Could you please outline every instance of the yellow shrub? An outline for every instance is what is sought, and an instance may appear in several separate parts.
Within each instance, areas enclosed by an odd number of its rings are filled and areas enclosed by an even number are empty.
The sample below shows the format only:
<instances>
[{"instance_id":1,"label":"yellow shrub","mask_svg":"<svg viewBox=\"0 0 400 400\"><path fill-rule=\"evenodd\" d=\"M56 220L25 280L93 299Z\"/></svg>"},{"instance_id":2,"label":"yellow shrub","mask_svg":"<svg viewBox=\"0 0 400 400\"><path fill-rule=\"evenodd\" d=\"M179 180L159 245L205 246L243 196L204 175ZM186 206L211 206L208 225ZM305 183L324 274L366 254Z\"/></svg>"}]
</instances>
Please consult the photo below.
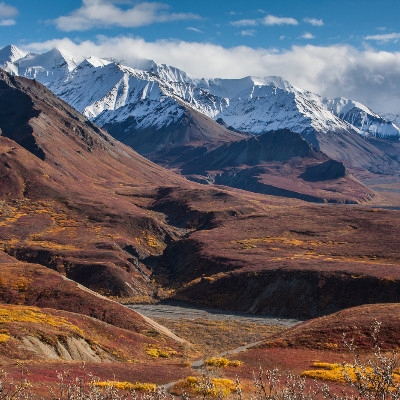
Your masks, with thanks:
<instances>
[{"instance_id":1,"label":"yellow shrub","mask_svg":"<svg viewBox=\"0 0 400 400\"><path fill-rule=\"evenodd\" d=\"M225 397L229 396L233 392L235 392L236 388L235 384L232 380L224 378L211 378L212 385L206 388L202 383L202 378L190 376L186 379L186 383L194 393L198 394L202 394L211 397Z\"/></svg>"},{"instance_id":2,"label":"yellow shrub","mask_svg":"<svg viewBox=\"0 0 400 400\"><path fill-rule=\"evenodd\" d=\"M3 274L0 278L0 288L10 288L19 291L24 291L28 289L29 285L32 281L32 280L25 277L26 276L18 275L11 275L10 273L6 273L2 272Z\"/></svg>"},{"instance_id":3,"label":"yellow shrub","mask_svg":"<svg viewBox=\"0 0 400 400\"><path fill-rule=\"evenodd\" d=\"M40 311L40 309L34 307L18 306L13 306L5 308L0 308L0 323L10 323L15 322L32 323L36 323L50 325L54 327L60 328L64 328L76 331L83 336L83 332L76 326L70 323L67 319L60 317L55 317L46 314Z\"/></svg>"},{"instance_id":4,"label":"yellow shrub","mask_svg":"<svg viewBox=\"0 0 400 400\"><path fill-rule=\"evenodd\" d=\"M164 358L168 358L173 355L176 355L177 353L175 350L167 348L168 349L161 349L156 347L152 347L152 346L147 349L146 348L146 353L152 357L159 358L159 357Z\"/></svg>"},{"instance_id":5,"label":"yellow shrub","mask_svg":"<svg viewBox=\"0 0 400 400\"><path fill-rule=\"evenodd\" d=\"M346 382L344 376L347 375L354 381L356 380L356 370L354 366L349 364L341 365L343 364L334 364L323 362L314 362L313 366L319 369L309 370L302 372L301 376L335 382ZM372 368L365 368L365 373L371 376L373 373ZM399 381L400 377L396 372L394 375L395 381Z\"/></svg>"},{"instance_id":6,"label":"yellow shrub","mask_svg":"<svg viewBox=\"0 0 400 400\"><path fill-rule=\"evenodd\" d=\"M326 347L329 349L336 349L338 348L338 344L334 343L332 343L328 342L327 344L326 342Z\"/></svg>"},{"instance_id":7,"label":"yellow shrub","mask_svg":"<svg viewBox=\"0 0 400 400\"><path fill-rule=\"evenodd\" d=\"M9 335L4 333L0 333L0 344L5 342L9 340L12 337Z\"/></svg>"},{"instance_id":8,"label":"yellow shrub","mask_svg":"<svg viewBox=\"0 0 400 400\"><path fill-rule=\"evenodd\" d=\"M223 368L228 366L232 366L236 367L242 365L242 362L238 360L232 360L232 361L223 357L213 357L205 360L205 364L208 366L214 366L219 368Z\"/></svg>"},{"instance_id":9,"label":"yellow shrub","mask_svg":"<svg viewBox=\"0 0 400 400\"><path fill-rule=\"evenodd\" d=\"M152 247L154 248L159 247L158 241L157 241L156 237L152 236L153 235L148 235L146 238L148 246Z\"/></svg>"},{"instance_id":10,"label":"yellow shrub","mask_svg":"<svg viewBox=\"0 0 400 400\"><path fill-rule=\"evenodd\" d=\"M123 390L149 391L150 392L155 390L157 386L155 385L157 384L149 383L142 383L138 382L134 383L129 382L111 381L101 381L95 383L95 386L102 387L112 387Z\"/></svg>"}]
</instances>

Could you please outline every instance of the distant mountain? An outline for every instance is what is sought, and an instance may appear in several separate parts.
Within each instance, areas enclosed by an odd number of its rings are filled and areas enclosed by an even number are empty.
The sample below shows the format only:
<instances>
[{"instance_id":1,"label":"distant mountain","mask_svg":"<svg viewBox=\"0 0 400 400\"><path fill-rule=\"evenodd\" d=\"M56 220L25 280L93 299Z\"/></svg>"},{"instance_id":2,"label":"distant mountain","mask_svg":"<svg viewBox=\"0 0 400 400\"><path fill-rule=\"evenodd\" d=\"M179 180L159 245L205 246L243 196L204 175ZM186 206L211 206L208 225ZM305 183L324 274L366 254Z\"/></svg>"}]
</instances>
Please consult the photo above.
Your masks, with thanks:
<instances>
[{"instance_id":1,"label":"distant mountain","mask_svg":"<svg viewBox=\"0 0 400 400\"><path fill-rule=\"evenodd\" d=\"M398 126L400 126L400 115L393 114L389 113L384 113L386 114L382 114L382 115L386 120L391 122Z\"/></svg>"},{"instance_id":2,"label":"distant mountain","mask_svg":"<svg viewBox=\"0 0 400 400\"><path fill-rule=\"evenodd\" d=\"M40 55L29 54L13 60L13 73L39 80L60 97L97 124L106 128L112 135L153 160L171 166L180 165L182 158L175 155L181 153L187 162L193 154L213 150L224 143L243 139L246 134L256 135L271 131L287 129L300 134L312 145L334 159L343 162L349 167L359 170L365 169L377 173L392 173L400 170L400 153L397 148L388 155L382 146L377 146L370 139L397 142L400 137L400 128L394 123L375 113L360 103L343 98L330 99L295 87L281 77L247 77L240 79L194 79L179 69L147 60L140 60L131 68L114 61L91 57L81 61L63 51L55 49ZM199 113L209 118L210 122L198 117Z\"/></svg>"},{"instance_id":3,"label":"distant mountain","mask_svg":"<svg viewBox=\"0 0 400 400\"><path fill-rule=\"evenodd\" d=\"M330 159L323 153L317 150L297 133L287 130L279 130L264 133L259 135L222 145L215 149L199 155L183 166L181 172L190 179L201 182L207 182L234 187L260 193L300 199L313 202L353 202L357 199L370 200L375 195L369 189L363 186L348 173L343 163ZM338 194L344 195L346 191L348 195L339 199ZM351 201L349 195L355 196Z\"/></svg>"},{"instance_id":4,"label":"distant mountain","mask_svg":"<svg viewBox=\"0 0 400 400\"><path fill-rule=\"evenodd\" d=\"M3 69L10 73L14 74L18 74L18 65L14 64L18 60L25 57L28 54L13 45L9 45L0 50L0 64Z\"/></svg>"}]
</instances>

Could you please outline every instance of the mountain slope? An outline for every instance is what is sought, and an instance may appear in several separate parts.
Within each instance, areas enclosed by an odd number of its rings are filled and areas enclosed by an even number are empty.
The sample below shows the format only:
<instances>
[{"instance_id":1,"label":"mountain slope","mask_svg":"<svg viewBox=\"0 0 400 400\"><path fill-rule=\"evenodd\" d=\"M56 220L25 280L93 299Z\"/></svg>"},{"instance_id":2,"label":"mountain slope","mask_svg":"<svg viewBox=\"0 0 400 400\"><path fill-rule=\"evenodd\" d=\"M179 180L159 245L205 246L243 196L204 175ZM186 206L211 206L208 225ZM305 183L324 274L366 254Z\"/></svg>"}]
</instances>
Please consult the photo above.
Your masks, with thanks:
<instances>
[{"instance_id":1,"label":"mountain slope","mask_svg":"<svg viewBox=\"0 0 400 400\"><path fill-rule=\"evenodd\" d=\"M330 159L324 154L314 148L297 133L286 130L278 130L222 145L217 148L194 157L182 166L181 173L193 180L203 182L210 182L271 195L295 198L316 202L356 202L368 200L374 197L374 193L351 176L342 163Z\"/></svg>"},{"instance_id":2,"label":"mountain slope","mask_svg":"<svg viewBox=\"0 0 400 400\"><path fill-rule=\"evenodd\" d=\"M148 161L98 128L36 81L14 76L1 72L0 99L4 104L11 100L27 112L19 116L18 106L9 110L0 108L0 129L7 134L0 136L0 170L5 182L0 204L0 249L9 255L1 259L3 264L10 264L10 256L30 265L41 264L101 294L133 301L170 297L212 306L261 313L306 317L324 314L353 305L382 301L398 301L399 274L396 268L399 258L397 240L400 225L398 213L365 208L307 204L298 200L201 185L189 181ZM282 157L275 166L277 181L283 176L279 169L291 168L316 153L297 133L281 132L270 137L295 145L289 159ZM257 163L270 162L267 135L247 140L250 148L266 139ZM319 153L312 161L323 161L312 166L330 182L332 165ZM44 290L39 299L65 304L75 297ZM302 182L314 184L315 170L306 168L304 177L297 181L296 193L302 193ZM242 162L239 156L245 152L230 151L225 165ZM23 297L26 291L18 286L6 292L7 297ZM347 196L348 180L332 179L341 187L340 196ZM25 133L21 137L15 134L7 118L14 120L15 129ZM26 134L34 144L22 142ZM226 146L243 146L239 141ZM40 157L34 154L35 149L41 149ZM343 293L355 293L351 298Z\"/></svg>"},{"instance_id":3,"label":"mountain slope","mask_svg":"<svg viewBox=\"0 0 400 400\"><path fill-rule=\"evenodd\" d=\"M0 191L3 201L3 221L0 227L4 249L21 260L44 264L102 293L119 296L146 296L152 293L153 288L149 278L150 272L138 259L162 251L164 240L175 238L177 233L163 221L142 208L157 187L164 184L189 186L187 181L148 161L95 126L37 82L0 72L0 150L0 175L2 179ZM136 187L145 197L132 197Z\"/></svg>"},{"instance_id":4,"label":"mountain slope","mask_svg":"<svg viewBox=\"0 0 400 400\"><path fill-rule=\"evenodd\" d=\"M58 49L41 55L28 55L13 62L19 74L31 77L35 76L44 83L55 93L96 123L107 128L112 134L158 162L174 165L175 157L163 158L174 147L180 148L182 140L197 148L198 137L187 134L187 126L193 125L189 116L195 110L229 128L232 133L231 140L238 140L232 131L255 134L274 130L287 129L301 134L307 141L330 157L356 170L366 169L375 173L393 173L399 170L399 155L389 155L368 138L380 138L398 141L399 127L370 110L362 104L342 98L329 99L295 87L280 77L229 79L193 79L178 69L150 61L140 61L132 68L106 60L91 58L78 61ZM214 148L222 141L217 138L215 144L208 140L207 149ZM209 124L201 130L218 131ZM182 138L178 134L182 129L185 133ZM227 133L221 134L229 140Z\"/></svg>"}]
</instances>

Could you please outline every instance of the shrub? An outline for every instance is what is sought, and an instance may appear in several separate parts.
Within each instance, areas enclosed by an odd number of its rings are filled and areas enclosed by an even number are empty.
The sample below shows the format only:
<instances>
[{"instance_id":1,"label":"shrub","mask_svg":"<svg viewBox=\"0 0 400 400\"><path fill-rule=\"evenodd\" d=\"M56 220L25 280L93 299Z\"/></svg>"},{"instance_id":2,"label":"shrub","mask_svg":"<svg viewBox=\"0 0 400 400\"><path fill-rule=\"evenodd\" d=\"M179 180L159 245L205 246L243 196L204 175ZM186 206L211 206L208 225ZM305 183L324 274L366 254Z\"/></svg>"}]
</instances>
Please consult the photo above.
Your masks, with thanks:
<instances>
[{"instance_id":1,"label":"shrub","mask_svg":"<svg viewBox=\"0 0 400 400\"><path fill-rule=\"evenodd\" d=\"M157 348L159 347L150 346L150 347L146 349L146 352L149 356L157 358L168 358L174 355L178 354L177 351L174 350L169 348L163 349Z\"/></svg>"},{"instance_id":2,"label":"shrub","mask_svg":"<svg viewBox=\"0 0 400 400\"><path fill-rule=\"evenodd\" d=\"M100 382L95 382L94 385L98 387L113 387L118 389L131 391L135 390L140 391L144 391L151 392L156 390L157 386L156 384L148 383L142 383L138 382L134 383L129 382L113 381L98 381Z\"/></svg>"},{"instance_id":3,"label":"shrub","mask_svg":"<svg viewBox=\"0 0 400 400\"><path fill-rule=\"evenodd\" d=\"M230 360L226 358L222 357L213 357L205 360L205 365L208 366L213 367L224 368L228 366L232 366L237 367L243 364L241 361L237 360Z\"/></svg>"},{"instance_id":4,"label":"shrub","mask_svg":"<svg viewBox=\"0 0 400 400\"><path fill-rule=\"evenodd\" d=\"M204 398L223 398L227 397L232 393L236 391L236 387L235 382L229 379L223 378L214 378L204 375L200 377L189 376L183 384L182 387L187 390L195 395L200 395Z\"/></svg>"},{"instance_id":5,"label":"shrub","mask_svg":"<svg viewBox=\"0 0 400 400\"><path fill-rule=\"evenodd\" d=\"M9 340L12 337L8 334L4 333L0 333L0 344L5 342Z\"/></svg>"},{"instance_id":6,"label":"shrub","mask_svg":"<svg viewBox=\"0 0 400 400\"><path fill-rule=\"evenodd\" d=\"M382 353L378 337L381 324L375 321L371 327L371 336L373 340L373 353L365 362L357 351L352 340L348 342L344 336L342 341L354 357L354 362L350 364L333 364L322 362L317 362L313 364L316 370L306 371L300 376L295 376L290 373L283 377L277 369L263 371L262 367L253 377L254 393L251 400L400 400L400 375L397 366L398 356L396 352ZM56 400L120 400L130 398L134 400L166 400L168 396L162 388L150 383L136 383L113 381L102 382L84 371L80 374L71 374L67 372L58 375L59 381L58 390L50 389L47 397ZM225 398L235 393L237 399L242 400L243 396L238 378L235 383L229 379L211 377L205 374L200 377L191 376L173 387L175 394L181 396L182 400L187 400L192 396L204 398ZM16 383L9 379L5 373L0 370L0 400L20 400L34 398L30 390L31 384L21 375L20 381ZM336 394L327 383L320 385L315 381L315 385L307 386L306 376L336 382L343 382L350 385L351 392ZM209 362L213 365L226 365L229 360L222 358L216 358ZM31 313L25 318L34 319ZM147 350L160 350L155 347ZM33 313L35 317L44 318ZM136 391L144 392L137 395Z\"/></svg>"}]
</instances>

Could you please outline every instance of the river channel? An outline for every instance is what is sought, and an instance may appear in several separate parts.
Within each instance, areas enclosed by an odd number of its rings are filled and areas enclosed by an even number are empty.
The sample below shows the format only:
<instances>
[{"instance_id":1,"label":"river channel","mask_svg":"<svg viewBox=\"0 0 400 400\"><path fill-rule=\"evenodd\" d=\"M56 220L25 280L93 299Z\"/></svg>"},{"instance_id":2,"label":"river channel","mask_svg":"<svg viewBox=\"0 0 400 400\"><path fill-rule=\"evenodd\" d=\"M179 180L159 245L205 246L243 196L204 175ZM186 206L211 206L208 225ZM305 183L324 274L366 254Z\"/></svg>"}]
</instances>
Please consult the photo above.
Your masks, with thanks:
<instances>
[{"instance_id":1,"label":"river channel","mask_svg":"<svg viewBox=\"0 0 400 400\"><path fill-rule=\"evenodd\" d=\"M233 312L216 309L199 308L183 303L169 304L133 304L127 305L127 307L136 311L139 313L148 317L157 319L162 318L174 320L185 319L190 320L201 319L205 319L213 321L243 321L265 325L278 325L288 327L294 326L302 321L299 320L256 315Z\"/></svg>"}]
</instances>

